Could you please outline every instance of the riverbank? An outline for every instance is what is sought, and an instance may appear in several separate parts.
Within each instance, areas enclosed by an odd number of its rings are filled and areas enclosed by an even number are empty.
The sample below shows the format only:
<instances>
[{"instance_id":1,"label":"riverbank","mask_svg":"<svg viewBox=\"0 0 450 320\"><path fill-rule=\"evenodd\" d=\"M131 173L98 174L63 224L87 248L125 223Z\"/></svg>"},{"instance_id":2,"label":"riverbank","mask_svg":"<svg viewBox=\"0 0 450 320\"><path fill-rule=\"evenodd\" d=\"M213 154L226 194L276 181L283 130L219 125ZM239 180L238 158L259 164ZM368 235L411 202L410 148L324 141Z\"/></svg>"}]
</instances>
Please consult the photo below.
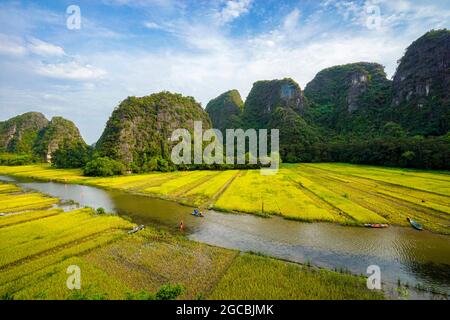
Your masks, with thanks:
<instances>
[{"instance_id":1,"label":"riverbank","mask_svg":"<svg viewBox=\"0 0 450 320\"><path fill-rule=\"evenodd\" d=\"M422 224L429 231L450 235L450 175L445 172L387 168L342 164L296 164L294 165L282 165L278 174L273 176L261 176L257 170L203 171L156 173L107 178L98 178L84 177L80 170L64 170L54 169L47 165L39 165L16 167L0 167L0 174L50 181L88 185L169 200L196 207L206 207L227 212L239 212L267 216L278 215L288 219L310 222L330 222L348 225L362 225L366 223L386 223L402 226L408 226L407 217L412 218Z\"/></svg>"},{"instance_id":2,"label":"riverbank","mask_svg":"<svg viewBox=\"0 0 450 320\"><path fill-rule=\"evenodd\" d=\"M185 236L150 227L135 234L127 234L134 224L115 215L99 215L91 209L85 208L66 212L52 205L58 200L39 194L25 193L11 184L1 183L0 188L0 213L7 213L0 217L0 298L5 299L143 299L154 298L157 291L168 285L180 285L183 289L178 297L184 299L238 299L383 299L383 292L367 290L365 278L277 260L270 258L212 246L188 240ZM70 291L66 285L68 266L78 266L81 271L81 290ZM31 210L26 200L22 205L16 199L28 198L45 200ZM252 270L251 276L244 270Z\"/></svg>"}]
</instances>

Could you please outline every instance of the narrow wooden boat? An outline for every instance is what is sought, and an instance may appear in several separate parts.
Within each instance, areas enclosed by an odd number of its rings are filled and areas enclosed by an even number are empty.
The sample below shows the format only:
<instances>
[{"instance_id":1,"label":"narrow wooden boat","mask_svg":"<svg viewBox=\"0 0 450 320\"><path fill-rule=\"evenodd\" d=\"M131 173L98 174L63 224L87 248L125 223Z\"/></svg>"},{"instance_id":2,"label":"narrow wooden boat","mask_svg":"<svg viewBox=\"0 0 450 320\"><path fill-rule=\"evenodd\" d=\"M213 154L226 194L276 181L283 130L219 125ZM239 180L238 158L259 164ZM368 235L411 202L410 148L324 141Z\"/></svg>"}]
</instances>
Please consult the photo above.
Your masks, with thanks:
<instances>
[{"instance_id":1,"label":"narrow wooden boat","mask_svg":"<svg viewBox=\"0 0 450 320\"><path fill-rule=\"evenodd\" d=\"M423 230L423 226L419 223L410 218L407 218L408 222L412 225L411 226L417 230L421 231Z\"/></svg>"},{"instance_id":2,"label":"narrow wooden boat","mask_svg":"<svg viewBox=\"0 0 450 320\"><path fill-rule=\"evenodd\" d=\"M136 227L129 231L128 230L128 234L132 234L142 230L146 227L143 225L139 225L141 226L136 226Z\"/></svg>"},{"instance_id":3,"label":"narrow wooden boat","mask_svg":"<svg viewBox=\"0 0 450 320\"><path fill-rule=\"evenodd\" d=\"M195 217L203 217L205 216L201 213L197 213L199 214L192 213L191 215L193 215Z\"/></svg>"},{"instance_id":4,"label":"narrow wooden boat","mask_svg":"<svg viewBox=\"0 0 450 320\"><path fill-rule=\"evenodd\" d=\"M376 229L382 228L386 228L390 226L387 224L364 224L365 227L370 228L378 228Z\"/></svg>"}]
</instances>

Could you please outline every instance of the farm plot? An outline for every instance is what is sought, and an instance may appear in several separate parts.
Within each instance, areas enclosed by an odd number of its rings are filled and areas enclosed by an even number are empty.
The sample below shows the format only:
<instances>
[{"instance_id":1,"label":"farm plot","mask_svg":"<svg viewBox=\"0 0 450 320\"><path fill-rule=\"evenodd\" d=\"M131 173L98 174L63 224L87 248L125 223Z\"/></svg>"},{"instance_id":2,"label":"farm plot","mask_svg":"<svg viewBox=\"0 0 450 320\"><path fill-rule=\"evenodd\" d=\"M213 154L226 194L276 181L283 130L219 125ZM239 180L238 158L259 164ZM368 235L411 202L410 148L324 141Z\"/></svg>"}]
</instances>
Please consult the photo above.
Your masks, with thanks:
<instances>
[{"instance_id":1,"label":"farm plot","mask_svg":"<svg viewBox=\"0 0 450 320\"><path fill-rule=\"evenodd\" d=\"M86 208L67 212L58 209L34 210L0 216L0 299L149 299L165 284L181 284L183 289L180 298L191 299L214 297L224 294L227 299L249 294L248 288L254 289L255 298L338 298L379 299L381 295L359 289L360 278L333 272L320 271L318 275L300 267L270 259L264 260L263 264L274 270L261 270L261 262L253 261L254 257L242 261L237 251L219 248L191 241L183 237L148 228L134 235L126 233L135 225L117 216L97 215L94 210ZM235 278L235 271L256 270L260 276L244 291L237 292L228 289L230 280ZM68 277L67 268L74 265L81 269L81 290L69 290L66 285ZM201 190L210 196L220 189L221 181L232 179L237 172L215 174L214 192L200 187L193 193L198 195ZM286 280L303 283L308 292L301 294L302 290L295 289L296 285L287 285L287 291L272 290L275 283L282 283ZM0 195L0 199L7 197L8 201L30 195L18 193ZM323 290L324 281L334 286L330 291ZM239 274L243 283L249 279Z\"/></svg>"},{"instance_id":2,"label":"farm plot","mask_svg":"<svg viewBox=\"0 0 450 320\"><path fill-rule=\"evenodd\" d=\"M316 202L303 192L286 176L286 171L274 176L262 176L258 170L243 171L245 172L235 179L214 205L215 209L229 211L235 211L268 215L280 215L288 218L306 221L336 221L340 219L335 213L319 206Z\"/></svg>"},{"instance_id":3,"label":"farm plot","mask_svg":"<svg viewBox=\"0 0 450 320\"><path fill-rule=\"evenodd\" d=\"M378 180L364 178L358 175L349 175L343 168L338 172L328 170L329 164L324 165L301 165L296 168L299 175L304 176L314 181L316 185L320 185L336 193L354 203L354 208L362 207L375 213L383 217L390 223L400 225L408 225L407 216L425 225L426 229L446 234L450 234L450 197L426 191L411 188L407 188L402 185L396 185Z\"/></svg>"},{"instance_id":4,"label":"farm plot","mask_svg":"<svg viewBox=\"0 0 450 320\"><path fill-rule=\"evenodd\" d=\"M21 195L13 194L0 194L0 213L7 213L24 211L28 210L48 208L55 204L59 202L59 200L52 198L50 198L38 193L31 193L27 194L19 194Z\"/></svg>"},{"instance_id":5,"label":"farm plot","mask_svg":"<svg viewBox=\"0 0 450 320\"><path fill-rule=\"evenodd\" d=\"M103 270L113 278L118 279L128 287L136 291L144 290L154 292L163 285L169 283L181 284L186 290L181 297L185 299L193 299L207 296L238 253L236 251L228 250L189 241L185 239L148 229L136 236L130 237L111 244L88 254L85 259L94 266Z\"/></svg>"},{"instance_id":6,"label":"farm plot","mask_svg":"<svg viewBox=\"0 0 450 320\"><path fill-rule=\"evenodd\" d=\"M90 178L82 176L82 170L78 169L56 169L47 164L35 164L37 165L17 166L13 167L7 166L0 166L0 174L8 175L12 175L20 177L37 179L41 180L63 182L68 182L79 183Z\"/></svg>"},{"instance_id":7,"label":"farm plot","mask_svg":"<svg viewBox=\"0 0 450 320\"><path fill-rule=\"evenodd\" d=\"M276 300L283 299L321 300L364 299L383 299L382 293L367 290L365 279L329 271L311 268L268 258L249 254L245 254L238 257L218 284L209 299L238 299L247 300L270 299Z\"/></svg>"}]
</instances>

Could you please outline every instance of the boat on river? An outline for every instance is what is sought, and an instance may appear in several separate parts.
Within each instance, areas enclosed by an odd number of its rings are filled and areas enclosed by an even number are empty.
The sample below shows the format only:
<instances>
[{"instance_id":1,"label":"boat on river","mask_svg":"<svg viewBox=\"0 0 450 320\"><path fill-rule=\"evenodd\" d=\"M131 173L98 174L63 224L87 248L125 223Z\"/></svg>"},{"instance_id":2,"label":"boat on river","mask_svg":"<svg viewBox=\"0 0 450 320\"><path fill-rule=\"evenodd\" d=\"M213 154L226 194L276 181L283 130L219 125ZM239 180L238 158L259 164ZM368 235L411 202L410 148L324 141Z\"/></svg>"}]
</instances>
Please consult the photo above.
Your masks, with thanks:
<instances>
[{"instance_id":1,"label":"boat on river","mask_svg":"<svg viewBox=\"0 0 450 320\"><path fill-rule=\"evenodd\" d=\"M411 226L417 230L421 231L423 230L423 226L419 223L410 218L407 218L408 222L412 225Z\"/></svg>"},{"instance_id":2,"label":"boat on river","mask_svg":"<svg viewBox=\"0 0 450 320\"><path fill-rule=\"evenodd\" d=\"M363 225L367 228L377 228L375 229L386 228L390 226L387 224L365 224Z\"/></svg>"}]
</instances>

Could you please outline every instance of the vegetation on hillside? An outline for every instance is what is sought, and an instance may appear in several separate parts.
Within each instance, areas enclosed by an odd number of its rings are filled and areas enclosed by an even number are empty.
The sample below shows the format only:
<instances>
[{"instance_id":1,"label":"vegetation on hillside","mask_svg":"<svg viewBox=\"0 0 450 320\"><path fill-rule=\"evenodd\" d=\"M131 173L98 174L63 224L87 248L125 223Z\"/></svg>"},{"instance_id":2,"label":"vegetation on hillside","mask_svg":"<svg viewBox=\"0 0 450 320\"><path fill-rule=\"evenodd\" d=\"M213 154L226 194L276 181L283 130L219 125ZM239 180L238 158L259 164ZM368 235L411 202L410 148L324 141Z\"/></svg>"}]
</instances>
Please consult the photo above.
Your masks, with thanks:
<instances>
[{"instance_id":1,"label":"vegetation on hillside","mask_svg":"<svg viewBox=\"0 0 450 320\"><path fill-rule=\"evenodd\" d=\"M82 148L87 148L87 147L78 129L72 121L59 117L53 117L49 124L39 132L38 136L34 144L33 149L34 153L48 162L52 161L52 154L62 148L71 148L75 146Z\"/></svg>"},{"instance_id":2,"label":"vegetation on hillside","mask_svg":"<svg viewBox=\"0 0 450 320\"><path fill-rule=\"evenodd\" d=\"M341 135L349 132L361 135L368 134L379 129L383 120L383 115L391 100L391 83L386 77L383 66L375 63L366 63L363 62L332 67L321 71L315 77L305 88L305 94L311 104L306 117L311 123L335 131Z\"/></svg>"},{"instance_id":3,"label":"vegetation on hillside","mask_svg":"<svg viewBox=\"0 0 450 320\"><path fill-rule=\"evenodd\" d=\"M393 86L394 95L391 118L399 123L413 135L436 136L447 134L450 128L450 30L446 29L429 31L410 45L405 54L400 60L394 79Z\"/></svg>"},{"instance_id":4,"label":"vegetation on hillside","mask_svg":"<svg viewBox=\"0 0 450 320\"><path fill-rule=\"evenodd\" d=\"M52 159L52 154L62 148L71 148L77 145L82 145L85 149L87 147L74 123L61 117L55 117L49 122L43 114L35 112L29 112L0 123L0 153L3 153L0 159L0 163L14 165L45 161L50 162ZM57 166L63 166L68 164L60 162Z\"/></svg>"},{"instance_id":5,"label":"vegetation on hillside","mask_svg":"<svg viewBox=\"0 0 450 320\"><path fill-rule=\"evenodd\" d=\"M5 166L13 166L26 165L34 163L39 162L39 159L37 157L27 154L2 153L0 153L0 165Z\"/></svg>"},{"instance_id":6,"label":"vegetation on hillside","mask_svg":"<svg viewBox=\"0 0 450 320\"><path fill-rule=\"evenodd\" d=\"M400 59L393 81L387 80L383 65L375 63L361 62L331 67L321 71L306 87L304 93L296 82L290 78L255 82L244 104L237 90L231 90L212 100L204 111L194 98L168 92L161 92L140 98L128 97L113 112L94 151L85 145L74 123L56 116L50 123L41 113L28 113L0 123L0 153L13 153L22 155L16 158L9 156L0 156L0 164L22 164L31 163L35 157L52 161L57 168L83 168L90 162L89 174L95 174L91 164L117 161L124 165L126 169L114 171L141 173L156 171L192 170L207 169L211 170L257 168L263 165L208 165L204 164L176 165L170 160L171 148L178 143L169 140L174 129L185 128L192 133L194 121L202 121L203 130L213 127L220 129L280 129L280 155L283 162L346 162L401 167L435 169L450 169L448 128L450 121L450 75L448 68L450 64L450 30L431 30L408 47L404 57ZM105 175L107 170L99 170L99 175ZM253 158L258 156L247 154L246 158Z\"/></svg>"},{"instance_id":7,"label":"vegetation on hillside","mask_svg":"<svg viewBox=\"0 0 450 320\"><path fill-rule=\"evenodd\" d=\"M48 121L43 114L35 112L29 112L0 123L0 152L31 154L33 153L33 147L40 131L48 125Z\"/></svg>"},{"instance_id":8,"label":"vegetation on hillside","mask_svg":"<svg viewBox=\"0 0 450 320\"><path fill-rule=\"evenodd\" d=\"M206 107L205 111L207 112L211 120L214 124L214 128L220 130L224 135L226 129L231 129L238 128L242 127L241 115L244 104L241 97L239 92L236 90L231 90L210 101Z\"/></svg>"},{"instance_id":9,"label":"vegetation on hillside","mask_svg":"<svg viewBox=\"0 0 450 320\"><path fill-rule=\"evenodd\" d=\"M140 98L130 96L115 109L107 123L106 128L97 144L100 154L121 162L134 171L141 171L146 168L153 159L160 157L166 160L170 159L171 146L175 144L169 141L173 131L180 128L188 129L192 134L194 127L194 121L201 121L204 129L210 128L211 124L207 114L193 98L167 92L163 92Z\"/></svg>"}]
</instances>

